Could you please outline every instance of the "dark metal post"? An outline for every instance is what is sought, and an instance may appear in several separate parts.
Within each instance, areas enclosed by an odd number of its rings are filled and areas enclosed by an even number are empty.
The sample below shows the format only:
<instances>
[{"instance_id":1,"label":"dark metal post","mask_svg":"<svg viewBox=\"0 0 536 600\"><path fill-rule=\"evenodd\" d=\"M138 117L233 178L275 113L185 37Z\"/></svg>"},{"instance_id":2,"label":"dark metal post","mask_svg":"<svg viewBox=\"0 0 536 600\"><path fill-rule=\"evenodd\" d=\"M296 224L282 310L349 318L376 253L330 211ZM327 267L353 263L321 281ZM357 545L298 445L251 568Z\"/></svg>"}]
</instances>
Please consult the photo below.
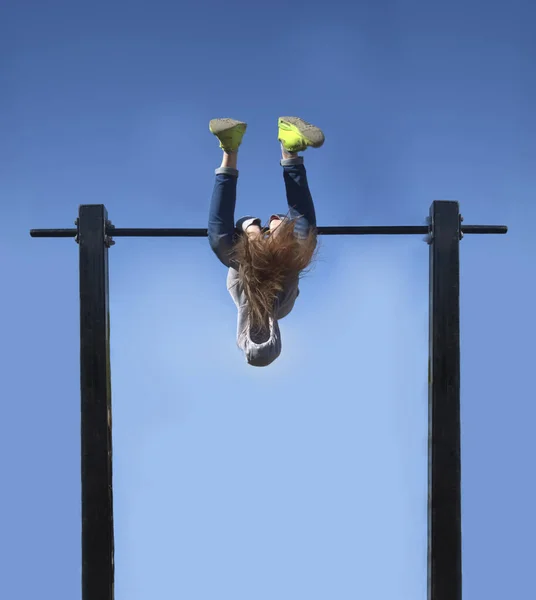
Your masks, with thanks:
<instances>
[{"instance_id":1,"label":"dark metal post","mask_svg":"<svg viewBox=\"0 0 536 600\"><path fill-rule=\"evenodd\" d=\"M103 205L82 205L79 209L78 229L80 292L80 324L81 346L80 354L81 376L81 474L82 496L82 600L114 600L114 537L113 526L111 384L110 371L108 250L109 240L106 236L107 212Z\"/></svg>"},{"instance_id":2,"label":"dark metal post","mask_svg":"<svg viewBox=\"0 0 536 600\"><path fill-rule=\"evenodd\" d=\"M459 246L461 227L458 202L436 200L431 207L430 277L429 390L429 487L428 510L428 600L462 600L461 522L461 467L460 444L460 319L459 296Z\"/></svg>"}]
</instances>

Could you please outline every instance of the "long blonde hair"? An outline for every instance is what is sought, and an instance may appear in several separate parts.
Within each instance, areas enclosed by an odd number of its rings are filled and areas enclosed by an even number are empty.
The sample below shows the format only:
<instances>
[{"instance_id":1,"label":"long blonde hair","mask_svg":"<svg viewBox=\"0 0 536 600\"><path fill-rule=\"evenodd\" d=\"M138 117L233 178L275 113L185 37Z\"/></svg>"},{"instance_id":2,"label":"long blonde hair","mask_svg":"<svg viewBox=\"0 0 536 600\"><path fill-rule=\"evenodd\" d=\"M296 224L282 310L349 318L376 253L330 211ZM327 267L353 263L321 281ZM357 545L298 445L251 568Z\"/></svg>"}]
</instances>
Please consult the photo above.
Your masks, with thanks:
<instances>
[{"instance_id":1,"label":"long blonde hair","mask_svg":"<svg viewBox=\"0 0 536 600\"><path fill-rule=\"evenodd\" d=\"M312 262L317 248L317 230L311 227L305 239L295 235L295 221L287 218L277 228L277 232L251 237L245 234L241 235L234 246L233 255L239 266L239 275L247 299L249 322L253 330L258 331L267 327L269 317L274 317L277 295L284 290L286 281L302 274Z\"/></svg>"}]
</instances>

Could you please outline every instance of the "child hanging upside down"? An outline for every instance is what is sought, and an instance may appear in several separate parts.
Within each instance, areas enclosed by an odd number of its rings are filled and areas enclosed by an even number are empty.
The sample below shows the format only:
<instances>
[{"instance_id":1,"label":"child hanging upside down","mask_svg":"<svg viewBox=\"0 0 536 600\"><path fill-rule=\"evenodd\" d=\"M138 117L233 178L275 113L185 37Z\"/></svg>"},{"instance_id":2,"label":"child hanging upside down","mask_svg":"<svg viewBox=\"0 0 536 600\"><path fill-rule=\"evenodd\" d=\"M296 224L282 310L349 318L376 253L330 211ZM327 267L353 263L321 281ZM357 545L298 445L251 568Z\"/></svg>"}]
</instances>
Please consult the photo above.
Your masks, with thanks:
<instances>
[{"instance_id":1,"label":"child hanging upside down","mask_svg":"<svg viewBox=\"0 0 536 600\"><path fill-rule=\"evenodd\" d=\"M242 218L234 225L238 173L237 166L238 150L247 127L246 123L230 119L215 119L210 121L209 129L219 139L223 154L221 166L215 171L216 177L211 203L208 227L209 242L215 254L228 269L227 288L238 309L237 342L251 366L267 366L277 358L281 351L281 337L278 321L290 313L298 295L300 274L312 261L317 244L315 210L308 184L303 158L297 154L310 147L319 148L324 142L324 134L320 129L296 117L280 117L278 123L278 138L281 144L283 176L289 210L287 214L273 214L264 228L259 218L248 216Z\"/></svg>"}]
</instances>

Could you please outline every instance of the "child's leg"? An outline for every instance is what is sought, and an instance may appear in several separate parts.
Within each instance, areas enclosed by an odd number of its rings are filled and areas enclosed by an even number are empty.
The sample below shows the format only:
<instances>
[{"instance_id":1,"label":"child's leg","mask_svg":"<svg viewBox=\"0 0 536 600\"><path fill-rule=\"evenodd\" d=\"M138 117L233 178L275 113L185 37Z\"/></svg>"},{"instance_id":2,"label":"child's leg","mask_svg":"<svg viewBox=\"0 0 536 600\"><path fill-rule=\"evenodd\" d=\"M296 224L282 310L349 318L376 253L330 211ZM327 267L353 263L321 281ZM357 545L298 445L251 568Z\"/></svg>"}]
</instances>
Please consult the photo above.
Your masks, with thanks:
<instances>
[{"instance_id":1,"label":"child's leg","mask_svg":"<svg viewBox=\"0 0 536 600\"><path fill-rule=\"evenodd\" d=\"M235 230L234 218L236 202L238 173L237 166L237 152L230 153L224 152L221 167L215 170L216 177L210 207L208 226L208 236L210 245L213 251L222 263L228 267L232 265L230 256L233 246Z\"/></svg>"},{"instance_id":2,"label":"child's leg","mask_svg":"<svg viewBox=\"0 0 536 600\"><path fill-rule=\"evenodd\" d=\"M303 161L303 157L296 155L298 154L291 155L283 149L281 163L283 167L283 173L287 199L291 217L298 219L295 229L306 232L311 227L316 227L316 218L315 209L308 183L306 171Z\"/></svg>"},{"instance_id":3,"label":"child's leg","mask_svg":"<svg viewBox=\"0 0 536 600\"><path fill-rule=\"evenodd\" d=\"M223 264L228 267L233 265L231 258L231 252L233 247L235 230L234 216L236 203L236 195L238 174L237 163L237 153L247 127L245 123L230 119L212 119L209 126L210 131L219 139L223 154L221 166L216 171L216 180L214 186L210 208L208 227L208 237L211 248Z\"/></svg>"},{"instance_id":4,"label":"child's leg","mask_svg":"<svg viewBox=\"0 0 536 600\"><path fill-rule=\"evenodd\" d=\"M307 235L310 229L316 227L316 217L314 204L310 191L303 159L298 153L310 147L319 148L324 142L324 135L320 129L296 117L280 117L279 122L279 140L281 144L282 156L281 163L283 170L287 199L291 217L297 219L295 229L298 236L303 237Z\"/></svg>"}]
</instances>

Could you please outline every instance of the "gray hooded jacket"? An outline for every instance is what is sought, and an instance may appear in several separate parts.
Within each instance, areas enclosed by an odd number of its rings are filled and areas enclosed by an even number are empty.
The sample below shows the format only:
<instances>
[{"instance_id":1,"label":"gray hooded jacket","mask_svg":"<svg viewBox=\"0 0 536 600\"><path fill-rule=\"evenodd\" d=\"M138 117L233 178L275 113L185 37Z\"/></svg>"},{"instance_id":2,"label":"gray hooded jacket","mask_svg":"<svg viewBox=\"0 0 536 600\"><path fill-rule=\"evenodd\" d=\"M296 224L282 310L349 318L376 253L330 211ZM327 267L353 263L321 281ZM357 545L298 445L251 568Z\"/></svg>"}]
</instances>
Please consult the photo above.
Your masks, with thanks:
<instances>
[{"instance_id":1,"label":"gray hooded jacket","mask_svg":"<svg viewBox=\"0 0 536 600\"><path fill-rule=\"evenodd\" d=\"M288 283L282 293L276 300L276 306L275 319L270 318L270 334L267 340L259 343L252 340L250 336L247 300L238 272L235 268L229 267L227 279L227 288L238 310L237 327L237 344L244 352L247 362L253 366L268 366L281 354L281 338L278 321L290 313L299 294L298 277Z\"/></svg>"},{"instance_id":2,"label":"gray hooded jacket","mask_svg":"<svg viewBox=\"0 0 536 600\"><path fill-rule=\"evenodd\" d=\"M230 267L227 278L227 288L238 310L237 325L237 344L244 353L247 363L253 366L268 366L280 355L282 346L281 337L278 321L290 313L299 294L299 275L287 282L282 292L276 299L275 319L270 318L269 327L270 327L269 336L264 342L254 341L250 333L247 300L237 269ZM260 219L249 217L244 217L237 224L239 229L245 228L253 222L260 224ZM284 219L286 215L274 215Z\"/></svg>"}]
</instances>

